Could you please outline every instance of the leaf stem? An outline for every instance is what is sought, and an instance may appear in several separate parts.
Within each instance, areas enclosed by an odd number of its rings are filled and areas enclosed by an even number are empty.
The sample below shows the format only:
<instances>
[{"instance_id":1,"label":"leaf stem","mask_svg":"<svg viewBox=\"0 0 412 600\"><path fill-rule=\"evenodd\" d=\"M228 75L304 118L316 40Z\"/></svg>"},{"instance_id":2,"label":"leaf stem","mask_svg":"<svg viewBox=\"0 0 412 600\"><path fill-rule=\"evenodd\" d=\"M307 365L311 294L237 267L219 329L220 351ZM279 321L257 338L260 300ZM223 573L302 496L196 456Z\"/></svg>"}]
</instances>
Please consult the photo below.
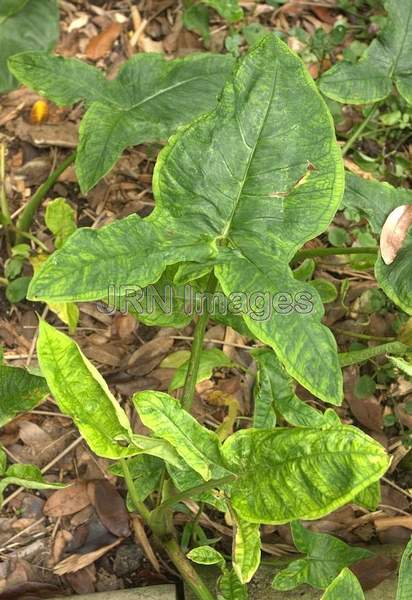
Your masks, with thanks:
<instances>
[{"instance_id":1,"label":"leaf stem","mask_svg":"<svg viewBox=\"0 0 412 600\"><path fill-rule=\"evenodd\" d=\"M162 531L157 520L157 527L154 533L156 538L166 551L170 559L184 580L194 593L199 600L215 600L214 596L209 591L205 584L182 551L172 531L168 531L167 527ZM145 521L146 525L151 526L151 514L143 502L138 497L134 484L126 459L120 459L120 460L127 488L131 499L136 509Z\"/></svg>"},{"instance_id":2,"label":"leaf stem","mask_svg":"<svg viewBox=\"0 0 412 600\"><path fill-rule=\"evenodd\" d=\"M342 156L344 157L361 135L371 120L375 115L380 101L372 105L370 110L365 118L358 126L347 141L342 148Z\"/></svg>"},{"instance_id":3,"label":"leaf stem","mask_svg":"<svg viewBox=\"0 0 412 600\"><path fill-rule=\"evenodd\" d=\"M214 488L216 488L232 481L237 478L235 475L229 475L217 480L211 480L199 485L189 489L183 491L170 497L161 504L156 510L162 510L166 508L173 507L177 503L181 501Z\"/></svg>"},{"instance_id":4,"label":"leaf stem","mask_svg":"<svg viewBox=\"0 0 412 600\"><path fill-rule=\"evenodd\" d=\"M370 341L370 340L374 341L389 342L396 341L397 337L391 337L377 336L355 332L335 327L332 328L336 333L350 337L363 340Z\"/></svg>"},{"instance_id":5,"label":"leaf stem","mask_svg":"<svg viewBox=\"0 0 412 600\"><path fill-rule=\"evenodd\" d=\"M17 228L22 232L26 232L29 230L35 214L49 190L51 189L61 175L74 161L76 156L76 152L73 152L55 169L43 184L39 187L25 207L17 222ZM17 236L17 243L22 242L22 236L20 232Z\"/></svg>"},{"instance_id":6,"label":"leaf stem","mask_svg":"<svg viewBox=\"0 0 412 600\"><path fill-rule=\"evenodd\" d=\"M197 377L200 361L201 352L207 324L210 316L206 306L203 304L203 311L196 324L193 337L193 342L189 362L188 369L183 389L182 400L182 405L189 413L192 406L194 396ZM211 273L206 287L205 294L212 292L215 288L216 284L215 275Z\"/></svg>"},{"instance_id":7,"label":"leaf stem","mask_svg":"<svg viewBox=\"0 0 412 600\"><path fill-rule=\"evenodd\" d=\"M379 248L375 247L343 247L331 248L321 248L305 249L300 251L296 253L293 259L294 261L301 260L311 257L320 257L325 256L344 255L367 254L377 254Z\"/></svg>"},{"instance_id":8,"label":"leaf stem","mask_svg":"<svg viewBox=\"0 0 412 600\"><path fill-rule=\"evenodd\" d=\"M5 145L0 143L0 209L3 219L4 224L11 224L11 218L7 198L5 187Z\"/></svg>"}]
</instances>

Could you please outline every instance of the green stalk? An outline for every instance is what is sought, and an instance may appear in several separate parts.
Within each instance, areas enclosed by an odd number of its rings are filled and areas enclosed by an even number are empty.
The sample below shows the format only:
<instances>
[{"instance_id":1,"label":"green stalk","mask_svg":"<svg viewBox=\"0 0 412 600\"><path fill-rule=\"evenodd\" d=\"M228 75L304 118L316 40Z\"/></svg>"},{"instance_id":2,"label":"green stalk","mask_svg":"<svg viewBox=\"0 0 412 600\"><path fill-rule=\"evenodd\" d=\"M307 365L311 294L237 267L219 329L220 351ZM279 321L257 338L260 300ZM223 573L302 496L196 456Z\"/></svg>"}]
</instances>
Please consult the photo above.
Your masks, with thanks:
<instances>
[{"instance_id":1,"label":"green stalk","mask_svg":"<svg viewBox=\"0 0 412 600\"><path fill-rule=\"evenodd\" d=\"M377 254L379 248L375 247L352 247L348 248L344 247L337 248L321 248L305 249L300 251L296 253L293 259L294 261L301 260L312 257L318 257L340 255L372 254Z\"/></svg>"},{"instance_id":2,"label":"green stalk","mask_svg":"<svg viewBox=\"0 0 412 600\"><path fill-rule=\"evenodd\" d=\"M389 342L396 341L397 337L391 337L377 336L355 332L350 331L346 330L336 327L332 327L336 333L350 337L367 341L374 341Z\"/></svg>"},{"instance_id":3,"label":"green stalk","mask_svg":"<svg viewBox=\"0 0 412 600\"><path fill-rule=\"evenodd\" d=\"M380 101L374 104L365 118L358 126L345 144L342 148L342 156L344 157L361 135L371 120L375 115Z\"/></svg>"},{"instance_id":4,"label":"green stalk","mask_svg":"<svg viewBox=\"0 0 412 600\"><path fill-rule=\"evenodd\" d=\"M217 480L211 480L199 485L174 495L170 497L162 503L160 505L156 510L163 510L167 508L173 507L176 503L204 492L214 488L216 488L232 481L237 477L234 475L229 475Z\"/></svg>"},{"instance_id":5,"label":"green stalk","mask_svg":"<svg viewBox=\"0 0 412 600\"><path fill-rule=\"evenodd\" d=\"M208 311L204 305L203 307L203 311L198 320L194 331L192 347L189 362L188 369L183 389L182 400L182 405L189 413L192 406L194 396L197 377L200 361L200 357L207 324L210 316ZM215 289L216 283L215 277L213 273L211 273L206 288L205 293L211 292Z\"/></svg>"},{"instance_id":6,"label":"green stalk","mask_svg":"<svg viewBox=\"0 0 412 600\"><path fill-rule=\"evenodd\" d=\"M167 553L170 559L184 580L199 600L215 600L214 596L210 592L190 562L182 551L173 533L166 524L168 519L160 519L156 521L156 530L154 533L157 540L163 547ZM149 527L152 525L152 517L150 512L145 505L139 498L136 492L132 477L126 459L121 459L120 461L129 495L136 509Z\"/></svg>"},{"instance_id":7,"label":"green stalk","mask_svg":"<svg viewBox=\"0 0 412 600\"><path fill-rule=\"evenodd\" d=\"M48 192L54 185L60 176L74 161L76 156L76 152L73 152L59 165L42 185L37 190L25 207L17 222L17 228L22 232L26 232L30 229L34 216ZM22 243L22 234L17 234L16 243Z\"/></svg>"},{"instance_id":8,"label":"green stalk","mask_svg":"<svg viewBox=\"0 0 412 600\"><path fill-rule=\"evenodd\" d=\"M0 209L3 219L4 224L11 224L11 218L7 198L5 188L5 145L0 143Z\"/></svg>"}]
</instances>

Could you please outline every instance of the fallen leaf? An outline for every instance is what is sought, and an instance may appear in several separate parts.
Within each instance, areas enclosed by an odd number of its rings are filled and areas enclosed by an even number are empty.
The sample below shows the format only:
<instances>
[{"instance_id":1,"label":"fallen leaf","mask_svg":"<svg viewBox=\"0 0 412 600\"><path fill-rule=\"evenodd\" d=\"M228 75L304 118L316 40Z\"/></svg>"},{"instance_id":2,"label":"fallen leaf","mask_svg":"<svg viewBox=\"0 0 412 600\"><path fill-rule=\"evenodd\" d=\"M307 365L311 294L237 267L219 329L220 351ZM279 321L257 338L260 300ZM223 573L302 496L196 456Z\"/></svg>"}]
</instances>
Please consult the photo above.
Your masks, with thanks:
<instances>
[{"instance_id":1,"label":"fallen leaf","mask_svg":"<svg viewBox=\"0 0 412 600\"><path fill-rule=\"evenodd\" d=\"M404 242L408 233L409 228L412 226L412 205L403 205L396 208L390 213L383 226L380 239L380 249L382 258L386 265L390 265L394 261Z\"/></svg>"},{"instance_id":2,"label":"fallen leaf","mask_svg":"<svg viewBox=\"0 0 412 600\"><path fill-rule=\"evenodd\" d=\"M94 565L90 565L85 568L77 571L73 573L67 573L66 578L68 582L73 589L76 594L90 594L95 592L96 570Z\"/></svg>"},{"instance_id":3,"label":"fallen leaf","mask_svg":"<svg viewBox=\"0 0 412 600\"><path fill-rule=\"evenodd\" d=\"M381 555L376 555L374 557L362 560L355 564L349 567L359 580L363 589L366 591L374 588L387 578L391 576L395 571L397 567L397 563L394 559Z\"/></svg>"},{"instance_id":4,"label":"fallen leaf","mask_svg":"<svg viewBox=\"0 0 412 600\"><path fill-rule=\"evenodd\" d=\"M347 169L357 175L365 179L366 180L373 180L374 178L373 174L369 172L363 170L355 163L349 159L345 158L344 160L344 164Z\"/></svg>"},{"instance_id":5,"label":"fallen leaf","mask_svg":"<svg viewBox=\"0 0 412 600\"><path fill-rule=\"evenodd\" d=\"M82 569L93 563L113 548L123 542L123 538L119 538L110 544L102 547L97 550L84 554L74 554L68 557L56 565L54 569L54 573L60 576L64 575L67 573L73 573Z\"/></svg>"},{"instance_id":6,"label":"fallen leaf","mask_svg":"<svg viewBox=\"0 0 412 600\"><path fill-rule=\"evenodd\" d=\"M377 531L383 531L392 527L404 527L408 529L412 529L412 516L406 516L384 517L375 519L374 523Z\"/></svg>"},{"instance_id":7,"label":"fallen leaf","mask_svg":"<svg viewBox=\"0 0 412 600\"><path fill-rule=\"evenodd\" d=\"M142 547L145 554L148 559L156 571L160 573L160 565L149 541L142 523L138 516L132 516L132 523L134 534L135 539L138 544Z\"/></svg>"},{"instance_id":8,"label":"fallen leaf","mask_svg":"<svg viewBox=\"0 0 412 600\"><path fill-rule=\"evenodd\" d=\"M87 487L87 491L90 501L94 507L99 518L102 524L113 534L120 537L127 537L130 535L129 520L129 516L123 499L112 484L108 481L103 479L88 482Z\"/></svg>"},{"instance_id":9,"label":"fallen leaf","mask_svg":"<svg viewBox=\"0 0 412 600\"><path fill-rule=\"evenodd\" d=\"M74 514L80 511L89 505L90 505L90 499L87 490L87 483L84 481L78 481L69 487L58 490L49 497L43 509L44 514L49 517L60 517Z\"/></svg>"},{"instance_id":10,"label":"fallen leaf","mask_svg":"<svg viewBox=\"0 0 412 600\"><path fill-rule=\"evenodd\" d=\"M330 9L322 6L311 5L311 10L319 19L325 23L332 24L332 26L335 22L336 18L331 12Z\"/></svg>"},{"instance_id":11,"label":"fallen leaf","mask_svg":"<svg viewBox=\"0 0 412 600\"><path fill-rule=\"evenodd\" d=\"M108 52L110 51L115 41L122 31L122 27L118 22L113 22L104 30L99 34L90 40L85 50L85 54L88 59L96 61L102 57Z\"/></svg>"}]
</instances>

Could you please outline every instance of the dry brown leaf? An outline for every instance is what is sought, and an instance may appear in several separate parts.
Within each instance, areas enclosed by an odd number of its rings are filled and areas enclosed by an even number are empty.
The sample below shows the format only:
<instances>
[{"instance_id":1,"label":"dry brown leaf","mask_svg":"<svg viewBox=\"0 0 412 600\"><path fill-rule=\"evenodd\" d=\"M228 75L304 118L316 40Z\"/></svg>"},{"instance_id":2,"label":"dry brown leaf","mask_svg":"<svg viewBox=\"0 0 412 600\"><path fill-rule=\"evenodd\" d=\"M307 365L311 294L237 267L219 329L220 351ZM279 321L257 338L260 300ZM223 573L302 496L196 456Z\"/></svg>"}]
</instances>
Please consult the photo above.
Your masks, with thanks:
<instances>
[{"instance_id":1,"label":"dry brown leaf","mask_svg":"<svg viewBox=\"0 0 412 600\"><path fill-rule=\"evenodd\" d=\"M386 265L390 265L394 261L404 242L408 233L409 229L412 225L412 205L402 205L393 210L389 215L385 222L381 232L380 243L380 249L382 258Z\"/></svg>"},{"instance_id":2,"label":"dry brown leaf","mask_svg":"<svg viewBox=\"0 0 412 600\"><path fill-rule=\"evenodd\" d=\"M115 41L122 31L122 27L118 22L113 22L104 30L99 34L90 40L85 50L85 54L88 59L96 61L102 57L108 52L110 51Z\"/></svg>"},{"instance_id":3,"label":"dry brown leaf","mask_svg":"<svg viewBox=\"0 0 412 600\"><path fill-rule=\"evenodd\" d=\"M56 565L54 569L54 573L60 576L64 575L67 573L73 573L82 569L93 563L113 548L119 545L123 540L123 538L119 538L112 543L104 546L94 551L82 555L74 554L68 557Z\"/></svg>"},{"instance_id":4,"label":"dry brown leaf","mask_svg":"<svg viewBox=\"0 0 412 600\"><path fill-rule=\"evenodd\" d=\"M384 517L375 519L374 523L377 531L383 531L392 527L404 527L408 529L412 529L412 516L406 516Z\"/></svg>"},{"instance_id":5,"label":"dry brown leaf","mask_svg":"<svg viewBox=\"0 0 412 600\"><path fill-rule=\"evenodd\" d=\"M311 10L318 18L319 19L325 23L333 25L336 21L336 17L332 14L330 9L323 6L321 6L311 5Z\"/></svg>"},{"instance_id":6,"label":"dry brown leaf","mask_svg":"<svg viewBox=\"0 0 412 600\"><path fill-rule=\"evenodd\" d=\"M91 504L87 491L87 483L84 481L78 481L69 487L58 490L49 497L43 509L44 514L49 517L60 517L75 514Z\"/></svg>"},{"instance_id":7,"label":"dry brown leaf","mask_svg":"<svg viewBox=\"0 0 412 600\"><path fill-rule=\"evenodd\" d=\"M90 594L95 592L96 570L94 565L90 565L83 569L77 571L73 573L67 573L66 578L68 582L75 592L77 594Z\"/></svg>"},{"instance_id":8,"label":"dry brown leaf","mask_svg":"<svg viewBox=\"0 0 412 600\"><path fill-rule=\"evenodd\" d=\"M358 165L349 159L345 158L344 161L344 166L350 171L366 180L373 180L374 178L373 174L365 171L361 169Z\"/></svg>"},{"instance_id":9,"label":"dry brown leaf","mask_svg":"<svg viewBox=\"0 0 412 600\"><path fill-rule=\"evenodd\" d=\"M101 479L99 480L91 481L87 483L87 491L90 501L94 507L101 523L105 526L107 530L119 537L124 538L130 536L129 520L129 516L123 499L112 484L106 480Z\"/></svg>"},{"instance_id":10,"label":"dry brown leaf","mask_svg":"<svg viewBox=\"0 0 412 600\"><path fill-rule=\"evenodd\" d=\"M377 555L368 559L362 560L355 564L350 566L350 570L354 573L361 583L363 590L367 591L376 587L383 581L394 573L397 566L397 561L387 556Z\"/></svg>"}]
</instances>

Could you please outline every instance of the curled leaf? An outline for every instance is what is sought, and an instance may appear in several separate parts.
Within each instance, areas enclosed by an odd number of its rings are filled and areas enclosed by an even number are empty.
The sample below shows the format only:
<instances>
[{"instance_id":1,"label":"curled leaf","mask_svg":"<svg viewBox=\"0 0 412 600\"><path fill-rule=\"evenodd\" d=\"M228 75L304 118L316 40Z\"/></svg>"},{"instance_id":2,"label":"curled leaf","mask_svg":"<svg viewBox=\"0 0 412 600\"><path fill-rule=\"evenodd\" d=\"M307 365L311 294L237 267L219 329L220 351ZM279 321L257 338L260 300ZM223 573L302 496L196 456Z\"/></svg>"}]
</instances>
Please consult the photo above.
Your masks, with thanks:
<instances>
[{"instance_id":1,"label":"curled leaf","mask_svg":"<svg viewBox=\"0 0 412 600\"><path fill-rule=\"evenodd\" d=\"M386 265L390 265L395 259L405 240L412 223L412 205L401 205L394 209L387 218L383 226L380 239L380 249L382 258Z\"/></svg>"}]
</instances>

